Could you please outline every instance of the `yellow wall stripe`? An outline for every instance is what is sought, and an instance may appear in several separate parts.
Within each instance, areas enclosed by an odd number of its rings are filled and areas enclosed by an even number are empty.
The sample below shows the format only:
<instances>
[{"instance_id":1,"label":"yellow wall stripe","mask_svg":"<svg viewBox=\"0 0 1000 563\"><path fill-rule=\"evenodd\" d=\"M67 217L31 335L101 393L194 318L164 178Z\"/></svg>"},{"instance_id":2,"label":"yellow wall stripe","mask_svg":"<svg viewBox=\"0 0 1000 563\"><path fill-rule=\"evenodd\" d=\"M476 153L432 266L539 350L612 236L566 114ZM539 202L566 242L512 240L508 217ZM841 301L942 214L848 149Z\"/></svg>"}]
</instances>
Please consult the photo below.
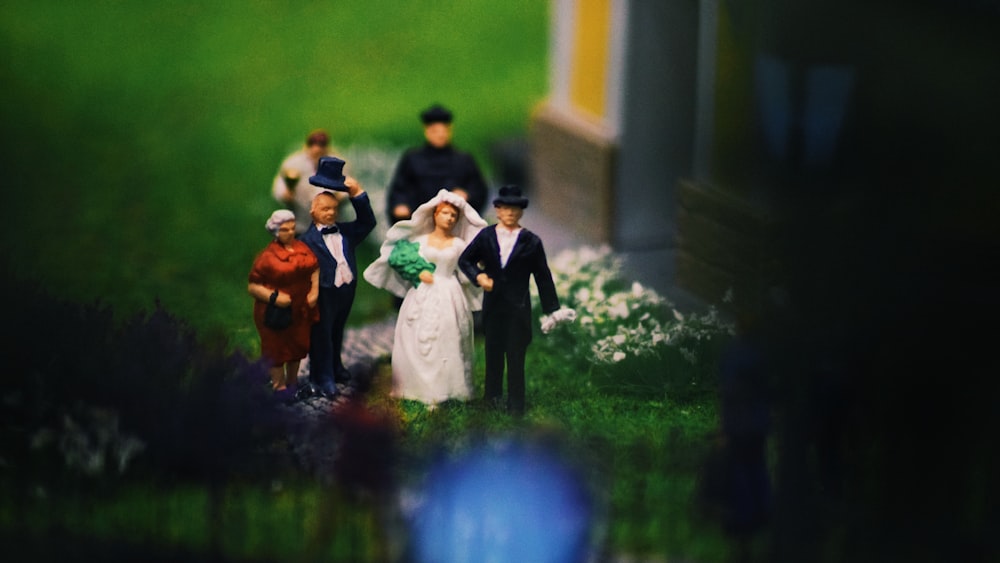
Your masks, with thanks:
<instances>
[{"instance_id":1,"label":"yellow wall stripe","mask_svg":"<svg viewBox=\"0 0 1000 563\"><path fill-rule=\"evenodd\" d=\"M599 118L605 117L605 94L610 33L611 0L576 0L576 22L570 84L570 101L576 107Z\"/></svg>"}]
</instances>

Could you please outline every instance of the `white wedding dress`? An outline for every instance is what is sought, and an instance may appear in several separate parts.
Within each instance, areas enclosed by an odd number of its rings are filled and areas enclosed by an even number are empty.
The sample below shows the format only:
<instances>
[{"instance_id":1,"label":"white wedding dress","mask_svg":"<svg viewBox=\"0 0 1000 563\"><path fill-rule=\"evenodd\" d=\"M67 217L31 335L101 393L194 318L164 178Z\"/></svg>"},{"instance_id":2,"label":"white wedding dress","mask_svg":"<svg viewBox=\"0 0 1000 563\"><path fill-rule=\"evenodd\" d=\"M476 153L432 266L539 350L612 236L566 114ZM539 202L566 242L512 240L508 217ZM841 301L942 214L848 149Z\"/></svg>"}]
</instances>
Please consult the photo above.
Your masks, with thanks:
<instances>
[{"instance_id":1,"label":"white wedding dress","mask_svg":"<svg viewBox=\"0 0 1000 563\"><path fill-rule=\"evenodd\" d=\"M456 236L451 247L440 249L427 245L427 235L414 239L419 245L419 255L436 266L433 283L422 283L408 290L400 307L396 324L392 357L393 395L399 398L415 400L431 405L453 398L467 400L472 394L471 376L473 355L473 321L468 292L469 284L457 267L458 258L467 244Z\"/></svg>"}]
</instances>

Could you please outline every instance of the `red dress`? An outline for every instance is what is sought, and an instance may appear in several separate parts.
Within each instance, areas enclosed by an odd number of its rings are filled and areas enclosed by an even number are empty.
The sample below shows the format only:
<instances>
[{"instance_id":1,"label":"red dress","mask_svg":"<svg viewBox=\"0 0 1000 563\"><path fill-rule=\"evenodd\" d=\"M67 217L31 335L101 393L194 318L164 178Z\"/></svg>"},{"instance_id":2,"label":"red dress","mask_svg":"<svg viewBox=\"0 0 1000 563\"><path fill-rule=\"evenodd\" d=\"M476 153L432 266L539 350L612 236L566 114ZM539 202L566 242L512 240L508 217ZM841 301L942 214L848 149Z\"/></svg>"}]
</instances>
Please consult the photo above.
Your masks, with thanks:
<instances>
[{"instance_id":1,"label":"red dress","mask_svg":"<svg viewBox=\"0 0 1000 563\"><path fill-rule=\"evenodd\" d=\"M277 241L273 241L257 256L249 276L249 282L258 284L287 293L291 296L292 324L288 328L278 331L266 327L263 322L266 303L254 300L253 319L261 340L261 355L276 364L299 360L305 357L309 351L311 325L319 319L318 308L308 306L307 295L311 288L311 275L318 267L318 260L306 244L294 239L291 252Z\"/></svg>"}]
</instances>

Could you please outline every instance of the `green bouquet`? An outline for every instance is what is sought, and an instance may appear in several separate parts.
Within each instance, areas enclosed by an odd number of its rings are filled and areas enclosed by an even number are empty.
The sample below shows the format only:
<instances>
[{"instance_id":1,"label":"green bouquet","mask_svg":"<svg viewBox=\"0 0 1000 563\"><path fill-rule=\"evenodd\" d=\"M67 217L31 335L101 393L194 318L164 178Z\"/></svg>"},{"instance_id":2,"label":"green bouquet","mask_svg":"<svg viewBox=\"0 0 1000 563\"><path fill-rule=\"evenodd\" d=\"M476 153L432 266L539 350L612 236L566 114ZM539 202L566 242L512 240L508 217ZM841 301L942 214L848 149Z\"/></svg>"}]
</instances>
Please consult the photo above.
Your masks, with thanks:
<instances>
[{"instance_id":1,"label":"green bouquet","mask_svg":"<svg viewBox=\"0 0 1000 563\"><path fill-rule=\"evenodd\" d=\"M419 274L423 271L429 271L433 273L436 267L435 264L429 262L419 255L419 243L403 240L399 240L395 245L388 259L389 264L402 278L411 283L416 287L420 284Z\"/></svg>"}]
</instances>

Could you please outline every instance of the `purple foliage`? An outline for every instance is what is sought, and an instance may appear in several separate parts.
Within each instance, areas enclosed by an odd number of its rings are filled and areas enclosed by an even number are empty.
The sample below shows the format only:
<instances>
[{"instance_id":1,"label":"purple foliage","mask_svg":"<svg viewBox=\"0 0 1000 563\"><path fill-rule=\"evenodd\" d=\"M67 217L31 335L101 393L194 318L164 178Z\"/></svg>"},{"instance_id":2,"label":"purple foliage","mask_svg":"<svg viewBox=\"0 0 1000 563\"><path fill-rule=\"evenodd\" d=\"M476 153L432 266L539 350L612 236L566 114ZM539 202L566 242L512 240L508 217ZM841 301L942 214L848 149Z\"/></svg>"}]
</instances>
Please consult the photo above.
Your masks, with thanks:
<instances>
[{"instance_id":1,"label":"purple foliage","mask_svg":"<svg viewBox=\"0 0 1000 563\"><path fill-rule=\"evenodd\" d=\"M219 479L234 475L253 476L255 472L267 473L268 456L261 454L286 434L285 417L270 390L266 367L240 353L227 354L225 342L199 338L189 326L157 305L153 311L116 322L110 308L99 303L80 305L56 299L32 285L6 275L3 283L19 298L12 301L9 318L26 319L20 331L4 340L3 349L9 366L19 366L19 373L12 374L3 393L5 407L0 418L0 452L19 469L34 472L43 467L57 479L62 466L39 460L28 444L39 430L58 427L60 418L83 405L116 413L122 431L141 440L146 447L135 460L139 474L177 479Z\"/></svg>"}]
</instances>

